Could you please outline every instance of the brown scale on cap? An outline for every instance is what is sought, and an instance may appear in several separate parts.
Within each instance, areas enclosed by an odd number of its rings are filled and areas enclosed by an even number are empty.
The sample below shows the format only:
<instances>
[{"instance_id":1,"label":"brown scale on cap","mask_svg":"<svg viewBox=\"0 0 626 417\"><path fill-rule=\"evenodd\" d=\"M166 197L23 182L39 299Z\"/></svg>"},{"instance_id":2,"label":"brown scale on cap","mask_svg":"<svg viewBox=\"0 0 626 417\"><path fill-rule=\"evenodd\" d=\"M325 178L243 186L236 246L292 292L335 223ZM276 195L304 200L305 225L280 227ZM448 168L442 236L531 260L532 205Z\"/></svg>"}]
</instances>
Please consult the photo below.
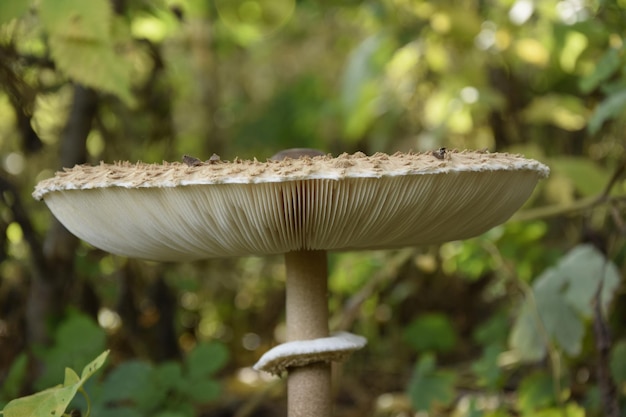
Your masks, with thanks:
<instances>
[{"instance_id":1,"label":"brown scale on cap","mask_svg":"<svg viewBox=\"0 0 626 417\"><path fill-rule=\"evenodd\" d=\"M288 158L293 159L298 159L303 157L307 157L311 158L317 156L323 156L327 154L319 150L314 149L310 148L291 148L289 149L283 150L275 154L268 159L272 160L276 160L280 161Z\"/></svg>"}]
</instances>

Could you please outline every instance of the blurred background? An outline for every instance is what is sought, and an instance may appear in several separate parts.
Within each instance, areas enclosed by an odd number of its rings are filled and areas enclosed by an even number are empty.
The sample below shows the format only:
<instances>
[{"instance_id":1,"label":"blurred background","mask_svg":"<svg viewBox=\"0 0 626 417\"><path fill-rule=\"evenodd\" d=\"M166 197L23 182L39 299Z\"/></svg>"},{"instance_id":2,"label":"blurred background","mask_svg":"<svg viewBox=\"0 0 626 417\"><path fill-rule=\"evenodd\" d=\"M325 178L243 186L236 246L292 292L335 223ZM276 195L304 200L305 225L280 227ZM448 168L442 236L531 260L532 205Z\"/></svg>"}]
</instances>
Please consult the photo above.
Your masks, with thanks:
<instances>
[{"instance_id":1,"label":"blurred background","mask_svg":"<svg viewBox=\"0 0 626 417\"><path fill-rule=\"evenodd\" d=\"M121 160L152 162L179 161L185 153L206 160L215 152L224 160L255 157L262 161L284 148L311 147L330 153L428 151L442 147L520 153L549 165L552 172L514 219L472 240L401 250L330 255L331 328L348 330L368 337L369 345L335 370L336 416L626 416L625 208L626 52L626 0L547 0L381 1L331 0L1 0L0 11L0 404L62 382L65 365L78 370L106 349L112 349L105 369L87 385L94 417L282 416L285 408L284 379L265 377L249 368L262 354L283 339L284 271L281 257L225 259L179 264L152 263L112 256L77 240L52 218L44 203L32 200L33 186L63 167ZM71 406L86 412L81 400Z\"/></svg>"}]
</instances>

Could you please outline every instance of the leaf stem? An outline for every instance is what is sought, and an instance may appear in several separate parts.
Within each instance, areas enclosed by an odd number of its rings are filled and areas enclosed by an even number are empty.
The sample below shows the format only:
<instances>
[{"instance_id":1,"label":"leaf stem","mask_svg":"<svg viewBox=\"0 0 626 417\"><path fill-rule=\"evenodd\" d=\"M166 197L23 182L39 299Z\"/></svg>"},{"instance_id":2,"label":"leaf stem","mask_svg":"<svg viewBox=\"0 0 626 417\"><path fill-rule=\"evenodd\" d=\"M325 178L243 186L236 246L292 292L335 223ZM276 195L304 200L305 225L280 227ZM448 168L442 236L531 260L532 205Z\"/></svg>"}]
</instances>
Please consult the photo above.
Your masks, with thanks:
<instances>
[{"instance_id":1,"label":"leaf stem","mask_svg":"<svg viewBox=\"0 0 626 417\"><path fill-rule=\"evenodd\" d=\"M88 417L90 416L91 408L91 404L89 396L82 386L79 389L79 391L84 397L86 401L87 407L87 409L84 417Z\"/></svg>"}]
</instances>

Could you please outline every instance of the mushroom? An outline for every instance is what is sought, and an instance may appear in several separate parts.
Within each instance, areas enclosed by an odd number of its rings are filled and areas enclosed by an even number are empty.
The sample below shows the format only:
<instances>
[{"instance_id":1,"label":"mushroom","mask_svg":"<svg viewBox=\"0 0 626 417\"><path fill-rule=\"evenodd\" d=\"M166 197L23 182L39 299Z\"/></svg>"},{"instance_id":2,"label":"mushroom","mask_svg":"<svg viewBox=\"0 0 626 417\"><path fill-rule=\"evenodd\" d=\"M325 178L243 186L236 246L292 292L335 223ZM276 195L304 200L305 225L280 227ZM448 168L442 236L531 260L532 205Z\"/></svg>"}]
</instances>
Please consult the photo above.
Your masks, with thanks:
<instances>
[{"instance_id":1,"label":"mushroom","mask_svg":"<svg viewBox=\"0 0 626 417\"><path fill-rule=\"evenodd\" d=\"M266 162L237 160L200 164L176 163L150 164L125 162L95 166L75 166L39 183L32 196L43 199L55 216L75 235L97 247L118 255L161 261L181 261L215 257L284 254L286 266L286 303L287 343L274 348L255 367L273 372L288 371L288 416L326 417L331 416L330 361L340 359L365 344L364 338L346 333L330 336L328 325L326 251L339 251L396 248L464 239L478 235L507 220L530 196L539 179L547 177L549 170L545 165L518 155L445 150L445 158L431 152L367 156L360 152L333 157L312 152L296 159L291 152L279 154Z\"/></svg>"}]
</instances>

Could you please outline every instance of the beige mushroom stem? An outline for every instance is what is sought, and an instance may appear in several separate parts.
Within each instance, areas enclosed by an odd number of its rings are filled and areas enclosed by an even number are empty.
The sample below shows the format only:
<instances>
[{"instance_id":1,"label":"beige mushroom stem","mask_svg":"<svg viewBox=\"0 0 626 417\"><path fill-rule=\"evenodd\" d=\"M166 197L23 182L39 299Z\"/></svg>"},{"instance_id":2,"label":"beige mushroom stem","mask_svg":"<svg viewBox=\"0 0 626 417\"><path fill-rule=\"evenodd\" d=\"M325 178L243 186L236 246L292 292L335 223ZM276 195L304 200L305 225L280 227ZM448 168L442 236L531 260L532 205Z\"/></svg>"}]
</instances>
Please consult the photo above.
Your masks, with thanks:
<instances>
[{"instance_id":1,"label":"beige mushroom stem","mask_svg":"<svg viewBox=\"0 0 626 417\"><path fill-rule=\"evenodd\" d=\"M296 251L285 254L285 259L287 276L286 281L286 307L287 337L288 341L309 340L328 337L327 266L326 251ZM317 362L305 366L290 368L288 372L288 417L328 417L332 416L331 385L331 364L327 362Z\"/></svg>"}]
</instances>

